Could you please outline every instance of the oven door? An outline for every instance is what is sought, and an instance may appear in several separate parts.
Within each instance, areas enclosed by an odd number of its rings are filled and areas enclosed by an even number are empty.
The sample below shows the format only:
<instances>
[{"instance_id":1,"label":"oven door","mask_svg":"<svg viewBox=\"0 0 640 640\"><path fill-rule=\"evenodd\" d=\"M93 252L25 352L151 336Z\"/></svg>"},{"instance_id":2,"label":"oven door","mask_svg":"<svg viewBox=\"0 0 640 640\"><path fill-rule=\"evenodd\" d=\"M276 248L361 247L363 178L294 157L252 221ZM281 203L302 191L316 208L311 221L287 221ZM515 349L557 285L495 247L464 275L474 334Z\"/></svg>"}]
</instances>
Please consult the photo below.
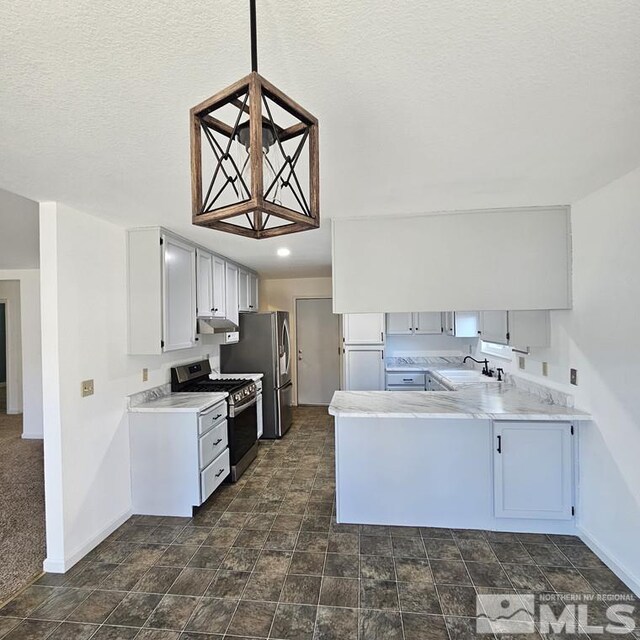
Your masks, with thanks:
<instances>
[{"instance_id":1,"label":"oven door","mask_svg":"<svg viewBox=\"0 0 640 640\"><path fill-rule=\"evenodd\" d=\"M255 397L246 403L239 406L230 407L228 422L228 426L229 446L232 465L236 465L252 447L257 442L257 400Z\"/></svg>"}]
</instances>

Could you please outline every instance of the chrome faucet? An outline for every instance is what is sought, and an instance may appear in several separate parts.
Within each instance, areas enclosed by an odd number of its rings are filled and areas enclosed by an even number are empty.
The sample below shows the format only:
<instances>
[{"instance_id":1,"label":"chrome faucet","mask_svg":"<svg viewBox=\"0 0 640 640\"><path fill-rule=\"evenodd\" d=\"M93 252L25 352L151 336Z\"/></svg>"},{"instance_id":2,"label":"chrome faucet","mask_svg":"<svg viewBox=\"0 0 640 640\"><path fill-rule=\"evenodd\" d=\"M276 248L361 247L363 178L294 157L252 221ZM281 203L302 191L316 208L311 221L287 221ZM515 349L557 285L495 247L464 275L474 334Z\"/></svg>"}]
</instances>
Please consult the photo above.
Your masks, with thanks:
<instances>
[{"instance_id":1,"label":"chrome faucet","mask_svg":"<svg viewBox=\"0 0 640 640\"><path fill-rule=\"evenodd\" d=\"M487 376L491 376L491 374L489 368L489 363L487 359L482 360L484 361L477 360L471 356L469 355L470 356L466 356L463 360L463 364L466 363L467 359L470 359L479 364L483 364L482 374Z\"/></svg>"}]
</instances>

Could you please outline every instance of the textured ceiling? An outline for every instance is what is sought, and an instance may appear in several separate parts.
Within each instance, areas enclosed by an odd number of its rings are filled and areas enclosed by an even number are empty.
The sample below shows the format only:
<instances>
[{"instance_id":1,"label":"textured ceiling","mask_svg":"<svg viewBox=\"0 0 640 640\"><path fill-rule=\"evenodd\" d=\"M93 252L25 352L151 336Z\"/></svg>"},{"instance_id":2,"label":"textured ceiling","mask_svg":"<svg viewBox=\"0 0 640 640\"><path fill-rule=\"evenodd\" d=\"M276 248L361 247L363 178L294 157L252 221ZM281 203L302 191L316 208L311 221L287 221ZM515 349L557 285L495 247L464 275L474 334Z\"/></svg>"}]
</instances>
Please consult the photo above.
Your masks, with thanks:
<instances>
[{"instance_id":1,"label":"textured ceiling","mask_svg":"<svg viewBox=\"0 0 640 640\"><path fill-rule=\"evenodd\" d=\"M329 218L334 216L405 213L444 209L569 203L640 164L640 3L636 0L489 0L319 1L258 0L260 72L320 118L322 229L278 240L252 241L190 226L188 108L249 72L248 1L103 0L38 0L9 0L0 4L0 186L35 200L57 200L125 225L163 224L256 267L265 274L300 276L328 273L330 261ZM276 259L275 249L285 244L293 250L290 259Z\"/></svg>"}]
</instances>

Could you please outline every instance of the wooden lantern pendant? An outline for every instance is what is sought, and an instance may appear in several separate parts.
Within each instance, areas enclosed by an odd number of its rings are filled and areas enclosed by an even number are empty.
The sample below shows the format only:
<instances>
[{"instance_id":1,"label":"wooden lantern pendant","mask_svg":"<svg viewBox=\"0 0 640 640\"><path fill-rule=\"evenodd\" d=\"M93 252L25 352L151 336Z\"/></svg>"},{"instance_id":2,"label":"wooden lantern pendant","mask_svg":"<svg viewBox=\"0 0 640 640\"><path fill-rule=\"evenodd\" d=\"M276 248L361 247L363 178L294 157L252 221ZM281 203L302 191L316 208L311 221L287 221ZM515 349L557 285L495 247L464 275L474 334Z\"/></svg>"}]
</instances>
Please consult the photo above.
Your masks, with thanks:
<instances>
[{"instance_id":1,"label":"wooden lantern pendant","mask_svg":"<svg viewBox=\"0 0 640 640\"><path fill-rule=\"evenodd\" d=\"M319 168L318 121L314 116L257 73L257 57L255 0L250 0L252 57L252 73L191 109L192 224L254 238L266 238L318 228L320 223L319 204Z\"/></svg>"}]
</instances>

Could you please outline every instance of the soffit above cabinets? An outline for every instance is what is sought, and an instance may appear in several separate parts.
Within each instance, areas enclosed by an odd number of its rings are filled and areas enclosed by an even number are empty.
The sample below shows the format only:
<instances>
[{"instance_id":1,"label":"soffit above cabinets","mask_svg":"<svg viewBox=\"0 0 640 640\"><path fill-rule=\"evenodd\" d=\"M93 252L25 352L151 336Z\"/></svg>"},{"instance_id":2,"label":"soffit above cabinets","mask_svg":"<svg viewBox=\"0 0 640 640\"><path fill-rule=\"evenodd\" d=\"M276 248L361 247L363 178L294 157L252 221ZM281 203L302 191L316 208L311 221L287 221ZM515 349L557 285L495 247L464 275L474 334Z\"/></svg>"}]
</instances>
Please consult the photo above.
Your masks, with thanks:
<instances>
[{"instance_id":1,"label":"soffit above cabinets","mask_svg":"<svg viewBox=\"0 0 640 640\"><path fill-rule=\"evenodd\" d=\"M424 311L452 310L456 311L509 309L514 310L561 309L571 307L571 253L569 207L551 207L470 211L400 217L333 219L333 268L334 312L342 313L392 312L418 308Z\"/></svg>"}]
</instances>

